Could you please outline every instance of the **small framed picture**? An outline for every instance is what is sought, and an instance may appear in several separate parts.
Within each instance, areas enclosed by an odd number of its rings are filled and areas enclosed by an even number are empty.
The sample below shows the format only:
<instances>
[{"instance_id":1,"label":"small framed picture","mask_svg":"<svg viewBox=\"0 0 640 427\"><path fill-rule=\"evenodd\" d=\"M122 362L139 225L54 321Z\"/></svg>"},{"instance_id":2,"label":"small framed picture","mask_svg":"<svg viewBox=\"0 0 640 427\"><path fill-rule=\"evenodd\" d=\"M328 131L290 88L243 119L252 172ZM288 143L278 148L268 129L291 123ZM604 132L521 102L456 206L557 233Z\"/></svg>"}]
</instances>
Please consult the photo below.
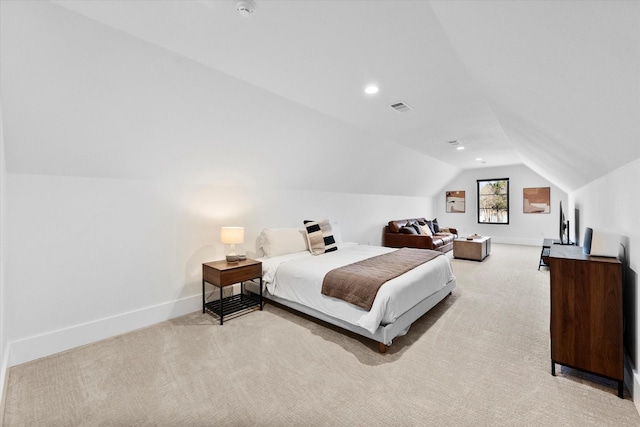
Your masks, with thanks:
<instances>
[{"instance_id":1,"label":"small framed picture","mask_svg":"<svg viewBox=\"0 0 640 427\"><path fill-rule=\"evenodd\" d=\"M523 213L527 213L550 214L550 187L540 187L536 188L523 188Z\"/></svg>"},{"instance_id":2,"label":"small framed picture","mask_svg":"<svg viewBox=\"0 0 640 427\"><path fill-rule=\"evenodd\" d=\"M446 191L446 213L465 213L465 191Z\"/></svg>"}]
</instances>

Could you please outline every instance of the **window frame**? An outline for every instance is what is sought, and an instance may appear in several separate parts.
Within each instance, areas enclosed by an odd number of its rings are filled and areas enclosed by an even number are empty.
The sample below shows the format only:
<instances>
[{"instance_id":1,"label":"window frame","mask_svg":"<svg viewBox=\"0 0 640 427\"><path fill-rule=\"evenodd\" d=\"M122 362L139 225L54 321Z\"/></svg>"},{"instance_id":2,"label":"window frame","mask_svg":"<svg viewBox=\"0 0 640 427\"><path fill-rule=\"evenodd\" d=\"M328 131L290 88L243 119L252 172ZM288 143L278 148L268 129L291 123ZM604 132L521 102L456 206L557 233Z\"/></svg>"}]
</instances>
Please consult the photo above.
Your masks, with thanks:
<instances>
[{"instance_id":1,"label":"window frame","mask_svg":"<svg viewBox=\"0 0 640 427\"><path fill-rule=\"evenodd\" d=\"M508 225L510 220L510 205L509 178L495 178L491 179L477 179L477 220L478 224L483 224ZM492 193L482 196L482 198L496 196L504 195L506 204L506 208L497 208L496 218L500 218L499 212L506 214L506 221L491 221L492 215L489 215L489 220L481 221L481 218L485 215L481 215L481 211L487 208L481 208L482 204L481 201L481 189L492 183L497 183L500 182L505 182L504 193Z\"/></svg>"}]
</instances>

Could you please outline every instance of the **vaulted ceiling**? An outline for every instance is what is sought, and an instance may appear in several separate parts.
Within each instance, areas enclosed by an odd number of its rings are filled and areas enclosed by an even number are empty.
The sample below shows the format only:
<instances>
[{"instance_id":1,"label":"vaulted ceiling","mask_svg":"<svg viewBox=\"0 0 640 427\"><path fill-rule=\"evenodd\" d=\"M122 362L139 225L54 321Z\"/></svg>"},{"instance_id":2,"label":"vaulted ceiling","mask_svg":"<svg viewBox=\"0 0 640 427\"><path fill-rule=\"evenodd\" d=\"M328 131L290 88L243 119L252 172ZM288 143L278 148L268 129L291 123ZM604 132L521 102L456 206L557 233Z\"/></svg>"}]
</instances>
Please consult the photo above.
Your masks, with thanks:
<instances>
[{"instance_id":1,"label":"vaulted ceiling","mask_svg":"<svg viewBox=\"0 0 640 427\"><path fill-rule=\"evenodd\" d=\"M386 1L256 1L256 11L246 19L236 13L234 0L202 1L54 1L59 6L280 97L363 132L378 135L405 150L420 152L451 166L452 171L523 163L566 191L574 190L640 156L640 2L593 1L589 2ZM413 109L399 113L389 105L403 101ZM379 86L379 93L369 96L362 91L371 82ZM449 141L456 141L466 149L458 152ZM9 100L11 109L16 109L17 95Z\"/></svg>"}]
</instances>

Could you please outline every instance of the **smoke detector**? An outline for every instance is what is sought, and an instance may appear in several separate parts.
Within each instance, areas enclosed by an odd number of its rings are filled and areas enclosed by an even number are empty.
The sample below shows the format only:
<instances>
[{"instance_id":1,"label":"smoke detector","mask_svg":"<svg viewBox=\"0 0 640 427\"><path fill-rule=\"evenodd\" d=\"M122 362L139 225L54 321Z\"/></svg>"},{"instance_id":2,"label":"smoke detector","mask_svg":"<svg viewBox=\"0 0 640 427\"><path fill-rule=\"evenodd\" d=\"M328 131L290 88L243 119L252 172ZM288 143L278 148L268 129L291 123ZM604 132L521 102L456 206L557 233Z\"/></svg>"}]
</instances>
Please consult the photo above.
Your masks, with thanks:
<instances>
[{"instance_id":1,"label":"smoke detector","mask_svg":"<svg viewBox=\"0 0 640 427\"><path fill-rule=\"evenodd\" d=\"M255 10L256 6L255 2L252 0L241 0L236 3L236 9L238 12L240 16L245 17L245 18L250 16Z\"/></svg>"}]
</instances>

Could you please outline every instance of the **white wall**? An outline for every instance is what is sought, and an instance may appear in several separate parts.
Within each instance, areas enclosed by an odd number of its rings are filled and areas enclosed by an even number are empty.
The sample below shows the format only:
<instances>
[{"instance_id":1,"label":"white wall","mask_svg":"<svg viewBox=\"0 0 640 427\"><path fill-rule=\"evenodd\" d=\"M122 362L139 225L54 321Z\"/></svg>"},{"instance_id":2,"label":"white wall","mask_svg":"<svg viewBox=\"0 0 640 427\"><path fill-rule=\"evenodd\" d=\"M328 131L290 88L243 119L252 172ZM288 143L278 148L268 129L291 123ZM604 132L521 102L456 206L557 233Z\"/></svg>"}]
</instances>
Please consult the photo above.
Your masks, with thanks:
<instances>
[{"instance_id":1,"label":"white wall","mask_svg":"<svg viewBox=\"0 0 640 427\"><path fill-rule=\"evenodd\" d=\"M295 103L236 78L47 2L3 2L1 32L3 125L6 150L5 293L5 341L10 344L9 366L200 309L201 263L224 257L221 245L217 243L221 225L245 225L248 245L264 226L302 226L302 220L329 216L338 221L345 239L379 245L383 226L389 219L431 215L433 188L458 173L456 168Z\"/></svg>"},{"instance_id":2,"label":"white wall","mask_svg":"<svg viewBox=\"0 0 640 427\"><path fill-rule=\"evenodd\" d=\"M430 199L422 197L387 196L262 188L203 186L156 180L129 180L44 176L8 173L7 178L7 223L12 225L5 233L10 256L6 261L7 300L12 303L6 307L6 318L11 327L7 332L11 347L10 366L201 309L201 263L223 258L225 250L219 242L220 225L238 225L246 227L245 249L249 252L255 251L255 240L263 227L302 227L302 220L329 218L338 222L344 239L361 243L380 244L383 225L390 219L432 214Z\"/></svg>"},{"instance_id":3,"label":"white wall","mask_svg":"<svg viewBox=\"0 0 640 427\"><path fill-rule=\"evenodd\" d=\"M7 307L5 295L5 197L6 192L5 187L6 178L5 161L4 136L3 132L2 107L0 102L0 397L1 401L0 406L0 426L2 423L4 409L5 387L5 383L7 378L8 360L8 352L7 339L5 330L6 326L5 316Z\"/></svg>"},{"instance_id":4,"label":"white wall","mask_svg":"<svg viewBox=\"0 0 640 427\"><path fill-rule=\"evenodd\" d=\"M640 158L599 179L594 181L574 192L570 196L570 202L574 208L579 210L579 222L582 230L586 227L591 227L595 231L602 231L620 234L626 247L625 290L624 296L625 318L625 349L629 358L633 382L626 382L628 387L632 387L637 392L640 388L640 368L639 364L640 338L640 317L637 312L640 305L640 292L638 292L638 274L640 270L640 233L638 225L638 212L640 212L640 193L637 186L640 181ZM640 399L636 396L634 402L640 412Z\"/></svg>"},{"instance_id":5,"label":"white wall","mask_svg":"<svg viewBox=\"0 0 640 427\"><path fill-rule=\"evenodd\" d=\"M563 211L567 206L568 198L566 193L524 165L476 169L462 172L433 198L440 226L457 227L460 235L467 235L473 233L492 236L492 242L514 244L540 245L544 238L559 238L559 201L563 201ZM509 178L509 225L504 225L477 224L477 179ZM533 188L535 187L550 187L551 199L550 214L523 214L523 188ZM446 213L446 191L465 191L465 213Z\"/></svg>"},{"instance_id":6,"label":"white wall","mask_svg":"<svg viewBox=\"0 0 640 427\"><path fill-rule=\"evenodd\" d=\"M458 169L361 129L357 129L241 80L47 2L3 2L2 7L1 84L6 161L5 296L6 341L10 343L11 365L196 310L199 305L201 262L222 258L222 247L216 242L221 225L245 225L248 239L254 239L264 226L299 226L303 219L328 215L339 221L345 238L362 242L380 243L382 225L392 218L430 214L432 188L455 174Z\"/></svg>"}]
</instances>

